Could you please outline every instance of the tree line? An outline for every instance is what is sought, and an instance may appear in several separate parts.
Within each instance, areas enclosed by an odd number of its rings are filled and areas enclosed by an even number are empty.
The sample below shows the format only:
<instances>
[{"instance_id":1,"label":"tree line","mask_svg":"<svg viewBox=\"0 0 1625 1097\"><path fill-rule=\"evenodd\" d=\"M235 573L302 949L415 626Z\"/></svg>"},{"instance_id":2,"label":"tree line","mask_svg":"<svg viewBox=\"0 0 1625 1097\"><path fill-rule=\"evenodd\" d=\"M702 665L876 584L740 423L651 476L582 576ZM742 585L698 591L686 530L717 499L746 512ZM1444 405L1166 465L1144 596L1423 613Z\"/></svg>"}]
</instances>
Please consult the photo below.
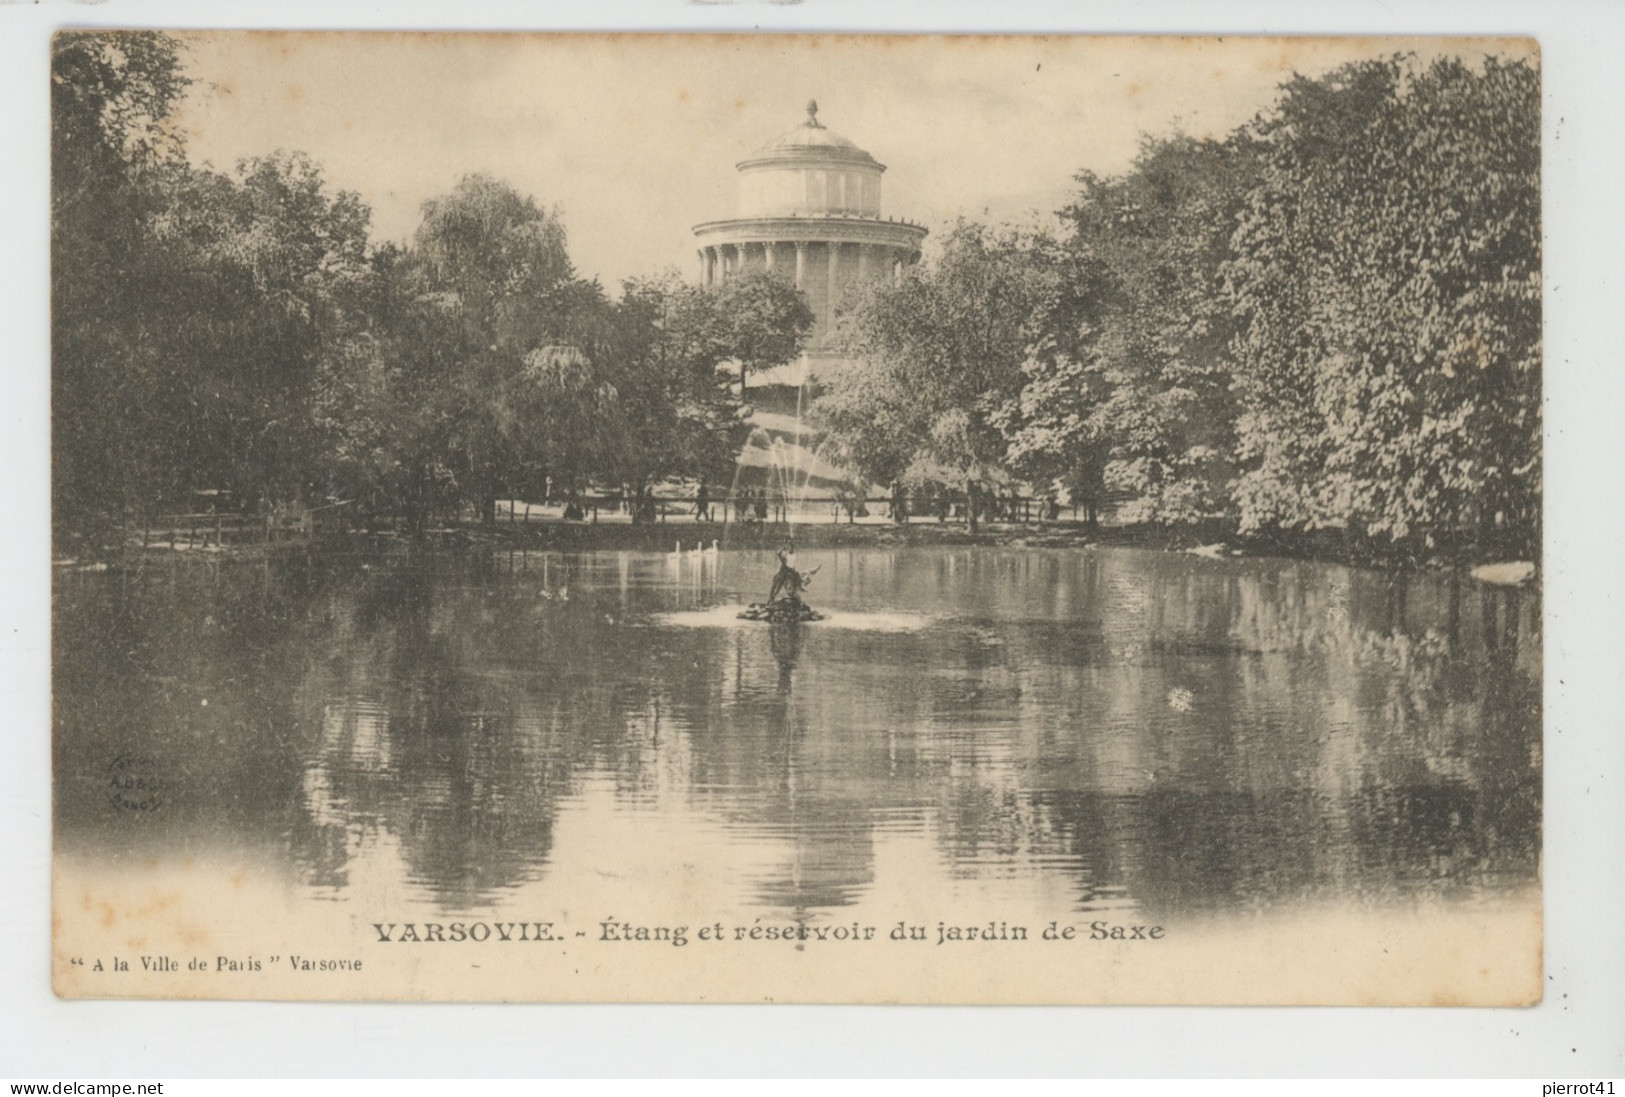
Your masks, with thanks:
<instances>
[{"instance_id":1,"label":"tree line","mask_svg":"<svg viewBox=\"0 0 1625 1097\"><path fill-rule=\"evenodd\" d=\"M574 272L561 217L501 181L473 174L427 204L409 245L369 243L370 210L356 194L333 191L309 157L281 152L245 161L225 172L192 165L171 122L188 85L180 42L159 32L59 34L52 55L53 516L59 545L107 546L155 514L199 508L201 495L245 509L311 506L337 500L402 518L414 528L448 512L494 517L495 500L613 484L637 497L665 477L729 477L747 432L743 371L793 360L813 319L803 295L779 280L747 276L707 293L671 274L627 282L617 300Z\"/></svg>"},{"instance_id":2,"label":"tree line","mask_svg":"<svg viewBox=\"0 0 1625 1097\"><path fill-rule=\"evenodd\" d=\"M1111 504L1122 522L1220 526L1285 542L1333 534L1409 558L1535 553L1540 519L1539 76L1524 61L1393 58L1292 79L1253 121L1220 138L1147 137L1130 169L1110 178L1082 172L1055 229L959 222L902 280L859 286L839 318L850 364L821 379L811 412L837 462L867 483L957 493L974 525L978 498L1016 486L1070 500L1091 523ZM220 171L191 164L172 117L188 86L180 43L158 32L68 32L54 40L52 63L53 517L59 544L108 546L152 515L195 508L200 492L258 509L342 500L420 527L449 512L494 517L496 501L612 485L638 498L664 478L729 479L749 429L745 377L798 355L813 317L799 290L759 272L704 291L671 274L626 282L617 299L574 271L561 216L499 181L475 174L426 204L409 244L373 244L365 202L329 187L309 157L278 152Z\"/></svg>"},{"instance_id":3,"label":"tree line","mask_svg":"<svg viewBox=\"0 0 1625 1097\"><path fill-rule=\"evenodd\" d=\"M1538 551L1541 485L1540 398L1539 74L1523 61L1393 58L1350 64L1318 79L1294 77L1253 121L1220 138L1147 138L1129 170L1110 179L1084 172L1054 231L960 222L946 236L934 261L913 269L900 285L870 285L845 309L842 334L856 361L831 379L814 409L844 463L875 483L952 484L967 498L1013 480L1066 494L1092 521L1109 500L1125 522L1228 524L1241 534L1299 543L1332 533L1383 554L1421 559Z\"/></svg>"}]
</instances>

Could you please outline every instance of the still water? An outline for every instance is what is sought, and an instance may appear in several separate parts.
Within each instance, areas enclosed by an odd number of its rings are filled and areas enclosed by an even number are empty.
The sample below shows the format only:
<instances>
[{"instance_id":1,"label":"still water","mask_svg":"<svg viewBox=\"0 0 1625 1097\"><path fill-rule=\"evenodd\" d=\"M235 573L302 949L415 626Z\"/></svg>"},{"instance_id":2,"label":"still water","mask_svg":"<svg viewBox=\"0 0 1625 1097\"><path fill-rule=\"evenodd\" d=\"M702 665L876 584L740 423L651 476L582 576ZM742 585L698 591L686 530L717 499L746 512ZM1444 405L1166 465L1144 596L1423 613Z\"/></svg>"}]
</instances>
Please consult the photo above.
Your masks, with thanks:
<instances>
[{"instance_id":1,"label":"still water","mask_svg":"<svg viewBox=\"0 0 1625 1097\"><path fill-rule=\"evenodd\" d=\"M799 567L820 569L806 597L831 619L795 629L736 621L739 606L763 599L776 562L769 553L458 554L147 565L144 571L59 576L55 604L55 812L58 849L105 860L228 853L266 866L306 900L343 904L387 894L392 910L466 914L552 901L594 879L623 881L631 894L663 867L703 878L708 904L818 920L909 887L1081 911L1131 911L1151 918L1246 913L1327 901L1379 904L1488 901L1537 881L1541 838L1538 598L1441 575L1399 576L1286 560L1214 560L1135 549L914 548L802 551ZM134 773L155 791L143 811L112 802L109 776Z\"/></svg>"}]
</instances>

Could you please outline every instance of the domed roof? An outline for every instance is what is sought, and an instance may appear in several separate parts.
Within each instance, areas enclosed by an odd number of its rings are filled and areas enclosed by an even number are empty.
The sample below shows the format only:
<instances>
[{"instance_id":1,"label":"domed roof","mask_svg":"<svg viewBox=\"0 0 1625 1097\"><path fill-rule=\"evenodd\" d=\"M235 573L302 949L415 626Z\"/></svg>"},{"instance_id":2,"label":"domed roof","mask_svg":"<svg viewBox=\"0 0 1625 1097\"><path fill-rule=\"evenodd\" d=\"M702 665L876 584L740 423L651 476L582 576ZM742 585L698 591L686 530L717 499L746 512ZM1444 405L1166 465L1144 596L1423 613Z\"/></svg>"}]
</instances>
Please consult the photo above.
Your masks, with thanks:
<instances>
[{"instance_id":1,"label":"domed roof","mask_svg":"<svg viewBox=\"0 0 1625 1097\"><path fill-rule=\"evenodd\" d=\"M738 166L742 168L765 160L776 161L787 159L837 159L842 161L875 164L872 156L849 139L829 129L817 120L818 107L815 99L807 104L807 120L759 149Z\"/></svg>"}]
</instances>

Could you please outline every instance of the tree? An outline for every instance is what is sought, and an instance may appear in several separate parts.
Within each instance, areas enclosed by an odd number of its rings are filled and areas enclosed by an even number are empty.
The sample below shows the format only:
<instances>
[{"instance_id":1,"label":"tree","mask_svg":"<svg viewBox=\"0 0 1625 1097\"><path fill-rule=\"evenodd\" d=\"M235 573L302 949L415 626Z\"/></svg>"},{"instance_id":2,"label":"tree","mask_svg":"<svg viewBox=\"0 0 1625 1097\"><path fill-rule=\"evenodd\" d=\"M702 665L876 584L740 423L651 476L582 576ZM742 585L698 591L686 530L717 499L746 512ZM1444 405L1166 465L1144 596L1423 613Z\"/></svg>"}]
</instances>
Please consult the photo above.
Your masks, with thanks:
<instances>
[{"instance_id":1,"label":"tree","mask_svg":"<svg viewBox=\"0 0 1625 1097\"><path fill-rule=\"evenodd\" d=\"M1112 391L1097 415L1110 433L1111 453L1104 474L1107 490L1133 495L1126 517L1184 523L1231 513L1235 410L1227 348L1236 325L1220 299L1219 270L1229 254L1229 241L1256 175L1255 156L1243 135L1219 141L1178 137L1146 141L1129 174L1109 182L1085 178L1078 202L1067 211L1075 245L1087 241L1087 256L1103 264L1115 287L1101 338L1094 342Z\"/></svg>"},{"instance_id":2,"label":"tree","mask_svg":"<svg viewBox=\"0 0 1625 1097\"><path fill-rule=\"evenodd\" d=\"M1012 469L1035 485L1060 486L1084 512L1089 526L1096 526L1106 490L1106 470L1112 449L1108 418L1102 414L1112 390L1100 355L1088 354L1081 358L1059 352L1053 343L1040 341L1022 367L1025 381L1017 397L1002 408L997 422L1008 438L1007 459Z\"/></svg>"},{"instance_id":3,"label":"tree","mask_svg":"<svg viewBox=\"0 0 1625 1097\"><path fill-rule=\"evenodd\" d=\"M94 548L110 543L123 523L165 487L169 470L161 454L170 427L161 407L162 331L147 320L145 296L180 273L172 255L152 247L151 224L165 206L166 184L185 169L178 142L166 123L187 85L177 41L157 32L62 32L53 40L51 60L52 192L51 227L53 526L58 538Z\"/></svg>"},{"instance_id":4,"label":"tree","mask_svg":"<svg viewBox=\"0 0 1625 1097\"><path fill-rule=\"evenodd\" d=\"M591 328L603 306L601 291L574 278L561 220L502 182L474 174L461 180L450 195L427 201L404 275L410 282L414 316L408 322L403 383L413 394L417 408L411 446L402 452L407 512L421 518L439 483L446 483L486 521L493 521L499 491L534 481L539 459L554 440L539 431L536 411L550 382L566 378L557 367L576 360L571 355L537 355L544 347L572 347L574 338Z\"/></svg>"},{"instance_id":5,"label":"tree","mask_svg":"<svg viewBox=\"0 0 1625 1097\"><path fill-rule=\"evenodd\" d=\"M185 272L173 283L148 292L147 308L164 325L167 360L177 386L173 398L185 421L173 440L184 488L223 488L271 503L307 504L330 494L344 494L348 486L335 476L334 457L345 446L358 385L377 361L368 308L373 270L367 237L370 212L354 193L330 194L317 165L296 152L243 161L231 176L198 170L182 176L165 215L155 226L153 247L170 251L184 262Z\"/></svg>"},{"instance_id":6,"label":"tree","mask_svg":"<svg viewBox=\"0 0 1625 1097\"><path fill-rule=\"evenodd\" d=\"M1263 172L1232 243L1235 255L1223 271L1242 328L1233 346L1239 398L1238 453L1246 468L1236 489L1245 529L1344 527L1408 553L1432 552L1465 527L1476 529L1484 546L1530 552L1537 546L1540 485L1540 301L1538 77L1526 64L1489 59L1479 68L1444 58L1423 69L1405 57L1350 65L1319 80L1295 79L1254 129L1263 151Z\"/></svg>"},{"instance_id":7,"label":"tree","mask_svg":"<svg viewBox=\"0 0 1625 1097\"><path fill-rule=\"evenodd\" d=\"M1029 477L1062 480L1093 521L1107 492L1131 497L1123 513L1138 520L1188 522L1228 512L1234 413L1225 349L1234 325L1218 302L1219 270L1254 172L1247 143L1234 136L1218 142L1179 137L1145 141L1130 171L1109 180L1081 173L1077 198L1062 214L1067 227L1059 263L1061 283L1042 319L1020 399L1005 413L1011 460Z\"/></svg>"},{"instance_id":8,"label":"tree","mask_svg":"<svg viewBox=\"0 0 1625 1097\"><path fill-rule=\"evenodd\" d=\"M997 423L1002 408L1018 394L1037 309L1054 290L1054 266L1044 259L1051 242L1039 234L961 221L948 233L935 264L914 270L898 284L875 281L863 286L842 322L843 343L860 365L834 375L813 414L857 471L872 478L893 477L905 454L909 465L932 464L954 476L967 495L967 523L977 528L976 484L994 474L1005 458L1005 438ZM889 442L863 416L865 406L872 408Z\"/></svg>"},{"instance_id":9,"label":"tree","mask_svg":"<svg viewBox=\"0 0 1625 1097\"><path fill-rule=\"evenodd\" d=\"M914 466L919 449L920 411L896 371L866 360L851 360L838 366L823 379L824 389L811 408L811 417L825 434L832 459L871 483L895 483L904 479Z\"/></svg>"},{"instance_id":10,"label":"tree","mask_svg":"<svg viewBox=\"0 0 1625 1097\"><path fill-rule=\"evenodd\" d=\"M60 34L53 47L53 431L55 516L58 532L105 546L125 523L161 507L189 507L197 490L227 490L244 500L303 501L329 490L332 457L343 445L352 393L339 396L345 378L369 359L367 209L354 194L329 194L316 165L297 153L244 161L232 175L190 168L166 119L186 86L177 43L161 34L141 33Z\"/></svg>"},{"instance_id":11,"label":"tree","mask_svg":"<svg viewBox=\"0 0 1625 1097\"><path fill-rule=\"evenodd\" d=\"M628 281L614 313L617 371L623 393L615 448L605 466L642 497L654 481L673 476L725 479L732 472L748 430L741 401L734 396L726 374L729 361L744 361L739 333L745 332L745 345L793 345L798 328L803 328L795 309L789 313L791 328L753 332L745 319L753 315L760 324L771 329L775 318L764 313L733 314L726 295L687 284L672 270L658 277ZM635 508L636 517L646 516L644 508Z\"/></svg>"},{"instance_id":12,"label":"tree","mask_svg":"<svg viewBox=\"0 0 1625 1097\"><path fill-rule=\"evenodd\" d=\"M716 293L717 316L722 319L728 352L738 362L740 400L744 401L748 374L788 363L799 355L815 319L805 295L785 278L772 272L752 270L729 278Z\"/></svg>"}]
</instances>

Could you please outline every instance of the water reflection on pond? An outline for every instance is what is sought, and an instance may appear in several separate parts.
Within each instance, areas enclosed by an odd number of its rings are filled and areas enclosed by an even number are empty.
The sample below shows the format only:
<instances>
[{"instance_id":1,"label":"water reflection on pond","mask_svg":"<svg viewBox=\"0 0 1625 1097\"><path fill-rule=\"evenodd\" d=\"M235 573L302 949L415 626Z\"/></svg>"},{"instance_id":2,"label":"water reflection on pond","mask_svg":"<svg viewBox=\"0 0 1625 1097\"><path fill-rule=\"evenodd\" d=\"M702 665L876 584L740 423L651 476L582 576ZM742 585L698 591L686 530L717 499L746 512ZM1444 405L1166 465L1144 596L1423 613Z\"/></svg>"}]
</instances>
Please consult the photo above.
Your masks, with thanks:
<instances>
[{"instance_id":1,"label":"water reflection on pond","mask_svg":"<svg viewBox=\"0 0 1625 1097\"><path fill-rule=\"evenodd\" d=\"M822 565L808 598L832 619L796 629L734 621L734 605L762 598L775 561L765 552L676 560L650 553L456 555L172 566L59 579L55 631L57 841L64 850L111 857L227 849L276 865L299 890L337 903L385 893L394 905L439 912L487 910L595 875L634 882L662 867L701 876L714 904L819 918L901 886L1167 916L1270 908L1322 899L1385 902L1491 897L1536 881L1540 840L1539 636L1537 598L1440 576L1393 577L1326 565L1267 560L1213 560L1125 549L1055 550L962 547L804 551L802 566ZM164 808L131 821L104 796L109 764L134 754L165 779Z\"/></svg>"}]
</instances>

